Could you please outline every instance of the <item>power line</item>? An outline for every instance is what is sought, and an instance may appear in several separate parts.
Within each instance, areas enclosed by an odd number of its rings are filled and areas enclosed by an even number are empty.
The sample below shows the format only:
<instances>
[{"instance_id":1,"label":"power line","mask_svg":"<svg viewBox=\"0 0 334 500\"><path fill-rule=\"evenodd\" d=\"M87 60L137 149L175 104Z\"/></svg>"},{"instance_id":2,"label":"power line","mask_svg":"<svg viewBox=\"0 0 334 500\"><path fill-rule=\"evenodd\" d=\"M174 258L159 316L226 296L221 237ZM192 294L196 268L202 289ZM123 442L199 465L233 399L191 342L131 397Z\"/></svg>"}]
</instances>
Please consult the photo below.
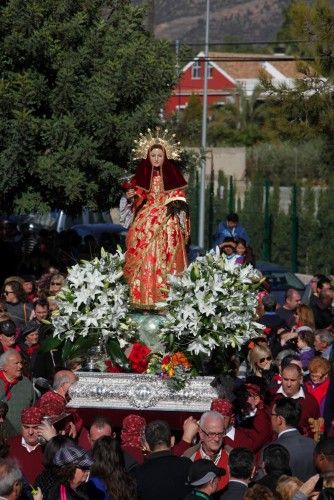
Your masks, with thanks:
<instances>
[{"instance_id":1,"label":"power line","mask_svg":"<svg viewBox=\"0 0 334 500\"><path fill-rule=\"evenodd\" d=\"M210 42L208 46L222 46L246 45L281 45L299 43L309 44L314 42L307 40L279 40L277 41L247 41L241 42L237 41L233 42L234 41L228 42ZM194 46L202 46L205 44L201 43L186 42L178 41L179 45ZM170 44L174 46L177 41L175 41Z\"/></svg>"},{"instance_id":2,"label":"power line","mask_svg":"<svg viewBox=\"0 0 334 500\"><path fill-rule=\"evenodd\" d=\"M221 62L251 62L284 61L282 62L293 61L297 62L300 61L315 61L315 58L309 57L300 57L296 58L291 56L276 56L269 54L268 55L264 54L262 57L257 56L253 57L244 56L240 57L236 56L209 57L207 60L204 56L184 59L179 61L183 63L188 63L192 61L198 61Z\"/></svg>"}]
</instances>

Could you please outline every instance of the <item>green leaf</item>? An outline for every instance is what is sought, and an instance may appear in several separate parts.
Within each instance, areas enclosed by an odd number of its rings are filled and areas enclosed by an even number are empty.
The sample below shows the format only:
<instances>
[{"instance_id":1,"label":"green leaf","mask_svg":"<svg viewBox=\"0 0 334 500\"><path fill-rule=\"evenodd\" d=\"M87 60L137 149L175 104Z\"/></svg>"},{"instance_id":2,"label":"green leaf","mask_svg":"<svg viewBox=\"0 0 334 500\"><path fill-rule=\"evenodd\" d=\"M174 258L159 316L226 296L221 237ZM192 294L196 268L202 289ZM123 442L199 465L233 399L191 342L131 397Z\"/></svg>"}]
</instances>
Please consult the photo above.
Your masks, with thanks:
<instances>
[{"instance_id":1,"label":"green leaf","mask_svg":"<svg viewBox=\"0 0 334 500\"><path fill-rule=\"evenodd\" d=\"M65 361L71 357L71 352L73 345L73 343L69 340L67 339L64 344L62 352L62 359Z\"/></svg>"},{"instance_id":2,"label":"green leaf","mask_svg":"<svg viewBox=\"0 0 334 500\"><path fill-rule=\"evenodd\" d=\"M57 337L49 336L51 337L47 337L43 342L39 351L45 353L58 348L63 342L63 340L58 337Z\"/></svg>"},{"instance_id":3,"label":"green leaf","mask_svg":"<svg viewBox=\"0 0 334 500\"><path fill-rule=\"evenodd\" d=\"M98 344L98 336L97 334L95 335L91 334L85 337L80 337L76 340L72 346L69 357L74 357L84 355L89 349Z\"/></svg>"},{"instance_id":4,"label":"green leaf","mask_svg":"<svg viewBox=\"0 0 334 500\"><path fill-rule=\"evenodd\" d=\"M130 368L128 360L121 348L117 339L108 339L106 346L107 351L112 361L116 364L122 367L123 369L130 370Z\"/></svg>"}]
</instances>

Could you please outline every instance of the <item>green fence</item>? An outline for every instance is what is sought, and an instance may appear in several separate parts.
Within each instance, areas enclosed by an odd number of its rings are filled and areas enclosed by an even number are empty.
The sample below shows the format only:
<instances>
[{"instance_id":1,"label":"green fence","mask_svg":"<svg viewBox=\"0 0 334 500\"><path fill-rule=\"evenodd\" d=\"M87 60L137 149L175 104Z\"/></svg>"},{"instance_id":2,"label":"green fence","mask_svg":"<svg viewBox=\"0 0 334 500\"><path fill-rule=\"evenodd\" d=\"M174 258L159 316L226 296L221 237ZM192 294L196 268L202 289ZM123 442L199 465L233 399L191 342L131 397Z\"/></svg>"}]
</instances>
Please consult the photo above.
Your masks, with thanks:
<instances>
[{"instance_id":1,"label":"green fence","mask_svg":"<svg viewBox=\"0 0 334 500\"><path fill-rule=\"evenodd\" d=\"M333 208L334 190L332 186L327 187L307 186L295 183L288 187L280 186L278 182L273 184L259 176L248 182L240 195L240 186L231 178L226 178L223 173L219 172L218 180L214 180L213 171L206 187L206 202L205 243L206 249L211 248L213 235L217 224L225 219L227 213L235 211L239 214L240 221L250 235L252 245L257 259L274 262L285 266L294 271L310 274L318 272L329 273L334 266L334 212ZM191 172L189 180L189 189L188 193L192 224L192 242L197 245L198 237L198 207L199 187L198 172Z\"/></svg>"}]
</instances>

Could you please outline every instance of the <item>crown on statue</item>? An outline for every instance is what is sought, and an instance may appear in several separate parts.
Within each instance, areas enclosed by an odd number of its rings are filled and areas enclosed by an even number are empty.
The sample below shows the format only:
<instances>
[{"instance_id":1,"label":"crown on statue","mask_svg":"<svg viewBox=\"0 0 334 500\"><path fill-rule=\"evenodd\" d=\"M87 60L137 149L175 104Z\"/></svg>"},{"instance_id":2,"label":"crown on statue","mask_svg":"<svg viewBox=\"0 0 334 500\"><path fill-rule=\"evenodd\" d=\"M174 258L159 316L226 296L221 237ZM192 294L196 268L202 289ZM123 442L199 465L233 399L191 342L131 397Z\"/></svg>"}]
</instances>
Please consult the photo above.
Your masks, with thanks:
<instances>
[{"instance_id":1,"label":"crown on statue","mask_svg":"<svg viewBox=\"0 0 334 500\"><path fill-rule=\"evenodd\" d=\"M176 135L169 133L168 129L162 130L158 126L153 133L151 129L147 129L147 134L145 135L140 132L139 139L134 141L136 147L131 150L134 154L134 159L138 160L143 159L147 157L147 153L149 148L154 145L160 145L164 148L167 159L174 160L179 160L181 151L180 142L176 142Z\"/></svg>"}]
</instances>

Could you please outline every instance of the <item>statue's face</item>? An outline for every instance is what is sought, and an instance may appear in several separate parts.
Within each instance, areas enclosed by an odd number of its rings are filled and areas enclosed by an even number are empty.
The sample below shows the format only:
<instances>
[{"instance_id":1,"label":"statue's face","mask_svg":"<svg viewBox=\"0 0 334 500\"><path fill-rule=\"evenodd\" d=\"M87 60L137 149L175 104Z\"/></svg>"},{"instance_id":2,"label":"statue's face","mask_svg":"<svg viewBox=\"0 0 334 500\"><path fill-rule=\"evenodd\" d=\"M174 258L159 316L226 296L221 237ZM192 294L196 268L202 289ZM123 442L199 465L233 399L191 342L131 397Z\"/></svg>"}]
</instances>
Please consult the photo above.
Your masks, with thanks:
<instances>
[{"instance_id":1,"label":"statue's face","mask_svg":"<svg viewBox=\"0 0 334 500\"><path fill-rule=\"evenodd\" d=\"M151 150L149 156L151 164L154 167L160 167L163 165L164 159L164 152L159 148L155 148Z\"/></svg>"}]
</instances>

